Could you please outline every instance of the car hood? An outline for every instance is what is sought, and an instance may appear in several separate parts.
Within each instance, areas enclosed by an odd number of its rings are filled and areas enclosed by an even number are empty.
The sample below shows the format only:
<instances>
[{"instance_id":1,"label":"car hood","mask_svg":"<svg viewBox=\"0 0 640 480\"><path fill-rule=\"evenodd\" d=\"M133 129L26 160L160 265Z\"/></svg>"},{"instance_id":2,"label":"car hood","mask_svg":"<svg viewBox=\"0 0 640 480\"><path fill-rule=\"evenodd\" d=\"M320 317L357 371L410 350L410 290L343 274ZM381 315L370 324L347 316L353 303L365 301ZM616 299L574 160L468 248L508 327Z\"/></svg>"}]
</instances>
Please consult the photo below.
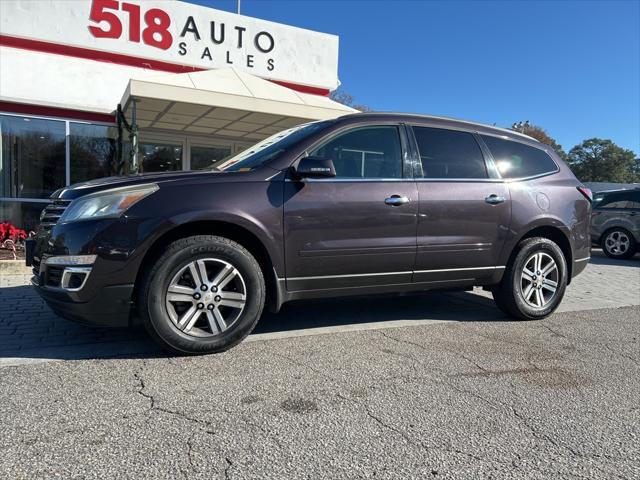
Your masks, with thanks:
<instances>
[{"instance_id":1,"label":"car hood","mask_svg":"<svg viewBox=\"0 0 640 480\"><path fill-rule=\"evenodd\" d=\"M178 172L165 172L138 174L102 178L76 184L57 190L51 195L50 199L71 200L93 193L117 188L150 183L154 183L160 185L173 182L194 181L210 181L214 182L227 181L237 181L239 177L247 178L252 177L251 172L198 171L180 171Z\"/></svg>"}]
</instances>

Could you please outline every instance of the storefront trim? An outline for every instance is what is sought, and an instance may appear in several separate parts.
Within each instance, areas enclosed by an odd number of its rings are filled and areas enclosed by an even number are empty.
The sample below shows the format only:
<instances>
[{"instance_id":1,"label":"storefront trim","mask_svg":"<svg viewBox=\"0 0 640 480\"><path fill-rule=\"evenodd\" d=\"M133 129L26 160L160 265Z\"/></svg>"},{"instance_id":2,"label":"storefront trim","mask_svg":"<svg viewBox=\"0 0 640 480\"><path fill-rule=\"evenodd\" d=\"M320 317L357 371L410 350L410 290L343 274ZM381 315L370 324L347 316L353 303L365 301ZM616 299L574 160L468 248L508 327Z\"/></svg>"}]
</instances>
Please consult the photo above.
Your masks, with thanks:
<instances>
[{"instance_id":1,"label":"storefront trim","mask_svg":"<svg viewBox=\"0 0 640 480\"><path fill-rule=\"evenodd\" d=\"M0 112L5 112L8 114L34 116L48 119L67 120L75 120L93 122L105 123L111 126L116 124L114 115L78 110L29 104L0 101Z\"/></svg>"}]
</instances>

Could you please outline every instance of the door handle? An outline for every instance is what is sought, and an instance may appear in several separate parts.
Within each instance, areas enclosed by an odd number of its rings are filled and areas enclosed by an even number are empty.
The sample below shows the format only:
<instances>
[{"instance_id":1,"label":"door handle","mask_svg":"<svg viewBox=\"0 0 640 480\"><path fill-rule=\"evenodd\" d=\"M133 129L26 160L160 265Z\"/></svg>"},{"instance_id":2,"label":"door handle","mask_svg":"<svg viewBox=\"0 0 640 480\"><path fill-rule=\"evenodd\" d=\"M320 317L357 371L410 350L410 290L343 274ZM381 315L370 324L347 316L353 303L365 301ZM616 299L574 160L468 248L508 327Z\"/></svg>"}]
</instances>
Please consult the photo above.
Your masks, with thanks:
<instances>
[{"instance_id":1,"label":"door handle","mask_svg":"<svg viewBox=\"0 0 640 480\"><path fill-rule=\"evenodd\" d=\"M500 204L505 202L505 198L501 196L495 194L491 194L485 198L485 202L492 205Z\"/></svg>"},{"instance_id":2,"label":"door handle","mask_svg":"<svg viewBox=\"0 0 640 480\"><path fill-rule=\"evenodd\" d=\"M397 195L393 195L385 199L385 204L392 206L400 206L404 204L409 203L410 200L405 196Z\"/></svg>"}]
</instances>

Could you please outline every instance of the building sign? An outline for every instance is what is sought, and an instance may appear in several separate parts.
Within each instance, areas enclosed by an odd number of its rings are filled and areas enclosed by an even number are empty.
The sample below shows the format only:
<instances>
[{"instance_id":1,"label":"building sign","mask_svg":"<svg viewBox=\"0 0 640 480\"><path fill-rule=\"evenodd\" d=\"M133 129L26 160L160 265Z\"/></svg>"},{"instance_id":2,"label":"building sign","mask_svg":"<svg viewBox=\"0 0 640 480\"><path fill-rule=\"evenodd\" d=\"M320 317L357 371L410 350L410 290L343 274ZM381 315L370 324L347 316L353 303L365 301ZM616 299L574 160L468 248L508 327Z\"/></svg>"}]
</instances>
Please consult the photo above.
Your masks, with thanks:
<instances>
[{"instance_id":1,"label":"building sign","mask_svg":"<svg viewBox=\"0 0 640 480\"><path fill-rule=\"evenodd\" d=\"M173 0L3 0L0 4L0 35L10 38L26 39L106 52L201 69L234 67L262 77L290 83L332 90L337 87L338 37Z\"/></svg>"}]
</instances>

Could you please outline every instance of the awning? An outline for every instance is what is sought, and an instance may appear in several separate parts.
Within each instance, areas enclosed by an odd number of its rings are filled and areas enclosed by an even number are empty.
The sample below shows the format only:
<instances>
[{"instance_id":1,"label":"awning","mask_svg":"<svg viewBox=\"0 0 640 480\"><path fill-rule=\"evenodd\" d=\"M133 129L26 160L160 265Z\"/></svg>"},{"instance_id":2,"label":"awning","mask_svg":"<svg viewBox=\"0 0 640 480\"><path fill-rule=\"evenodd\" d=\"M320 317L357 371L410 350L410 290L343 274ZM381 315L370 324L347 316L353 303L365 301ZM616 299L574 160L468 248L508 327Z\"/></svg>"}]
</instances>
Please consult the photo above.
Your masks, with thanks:
<instances>
[{"instance_id":1,"label":"awning","mask_svg":"<svg viewBox=\"0 0 640 480\"><path fill-rule=\"evenodd\" d=\"M244 72L230 68L182 74L172 74L130 80L121 102L126 119L131 122L132 102L136 102L137 127L142 128L156 128L189 133L225 136L258 141L286 128L309 121L334 118L357 111L328 98L298 92Z\"/></svg>"}]
</instances>

